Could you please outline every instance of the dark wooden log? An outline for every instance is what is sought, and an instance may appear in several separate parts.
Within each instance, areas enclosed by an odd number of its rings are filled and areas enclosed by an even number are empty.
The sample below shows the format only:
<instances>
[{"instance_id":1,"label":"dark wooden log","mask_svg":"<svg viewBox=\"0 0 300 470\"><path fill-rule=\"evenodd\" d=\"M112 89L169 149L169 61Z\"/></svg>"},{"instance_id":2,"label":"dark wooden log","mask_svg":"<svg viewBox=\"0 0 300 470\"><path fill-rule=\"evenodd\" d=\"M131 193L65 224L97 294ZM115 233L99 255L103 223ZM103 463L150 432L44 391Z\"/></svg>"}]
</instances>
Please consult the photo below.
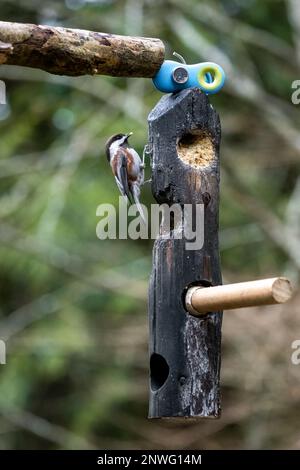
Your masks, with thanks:
<instances>
[{"instance_id":1,"label":"dark wooden log","mask_svg":"<svg viewBox=\"0 0 300 470\"><path fill-rule=\"evenodd\" d=\"M67 28L39 25L6 22L0 21L0 64L18 65L41 69L54 74L76 76L88 74L92 75L99 74L129 77L153 77L164 61L164 45L160 39L150 38L122 36L112 34Z\"/></svg>"},{"instance_id":2,"label":"dark wooden log","mask_svg":"<svg viewBox=\"0 0 300 470\"><path fill-rule=\"evenodd\" d=\"M218 285L222 284L219 259L218 236L219 185L219 158L220 124L218 115L210 104L207 96L198 89L189 89L173 95L165 95L149 115L149 140L152 151L152 191L157 203L165 203L169 206L175 203L183 204L204 205L204 246L194 250L187 249L185 238L175 240L174 235L183 230L182 221L166 234L166 228L162 225L161 233L155 242L153 252L153 268L150 282L149 301L150 341L150 399L149 418L176 417L220 417L220 396L219 383L221 352L221 328L222 316L221 312L212 312L199 319L187 313L184 303L185 293L188 286L195 285Z\"/></svg>"}]
</instances>

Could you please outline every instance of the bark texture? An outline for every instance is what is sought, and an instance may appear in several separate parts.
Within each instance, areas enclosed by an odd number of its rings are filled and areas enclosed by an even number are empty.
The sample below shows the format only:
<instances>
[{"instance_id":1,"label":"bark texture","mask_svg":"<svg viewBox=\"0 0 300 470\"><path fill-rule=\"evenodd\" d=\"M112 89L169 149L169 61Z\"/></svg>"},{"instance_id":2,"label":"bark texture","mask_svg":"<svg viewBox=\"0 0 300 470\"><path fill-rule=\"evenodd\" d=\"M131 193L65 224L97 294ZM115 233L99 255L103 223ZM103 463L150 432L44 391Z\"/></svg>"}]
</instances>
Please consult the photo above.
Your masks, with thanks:
<instances>
[{"instance_id":1,"label":"bark texture","mask_svg":"<svg viewBox=\"0 0 300 470\"><path fill-rule=\"evenodd\" d=\"M12 53L13 49L12 45L9 43L7 43L0 41L0 65L6 62L8 56Z\"/></svg>"},{"instance_id":2,"label":"bark texture","mask_svg":"<svg viewBox=\"0 0 300 470\"><path fill-rule=\"evenodd\" d=\"M41 69L54 74L75 76L101 74L114 76L133 77L153 77L160 67L164 59L164 45L159 39L149 38L120 36L111 34L76 29L28 24L5 22L0 21L0 64L18 65Z\"/></svg>"}]
</instances>

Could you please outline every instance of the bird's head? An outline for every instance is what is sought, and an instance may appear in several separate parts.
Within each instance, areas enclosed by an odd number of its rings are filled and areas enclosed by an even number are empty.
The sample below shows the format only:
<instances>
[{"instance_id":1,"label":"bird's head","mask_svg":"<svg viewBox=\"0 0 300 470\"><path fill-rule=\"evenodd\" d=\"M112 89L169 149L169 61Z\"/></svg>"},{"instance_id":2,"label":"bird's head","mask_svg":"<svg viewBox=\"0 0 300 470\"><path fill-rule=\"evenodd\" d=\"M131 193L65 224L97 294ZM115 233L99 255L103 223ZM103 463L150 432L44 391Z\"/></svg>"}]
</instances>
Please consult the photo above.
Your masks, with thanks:
<instances>
[{"instance_id":1,"label":"bird's head","mask_svg":"<svg viewBox=\"0 0 300 470\"><path fill-rule=\"evenodd\" d=\"M111 150L112 146L119 147L123 147L128 145L128 138L133 134L131 131L130 133L124 134L116 134L110 137L106 143L105 147L106 149L106 153L108 161L110 161Z\"/></svg>"}]
</instances>

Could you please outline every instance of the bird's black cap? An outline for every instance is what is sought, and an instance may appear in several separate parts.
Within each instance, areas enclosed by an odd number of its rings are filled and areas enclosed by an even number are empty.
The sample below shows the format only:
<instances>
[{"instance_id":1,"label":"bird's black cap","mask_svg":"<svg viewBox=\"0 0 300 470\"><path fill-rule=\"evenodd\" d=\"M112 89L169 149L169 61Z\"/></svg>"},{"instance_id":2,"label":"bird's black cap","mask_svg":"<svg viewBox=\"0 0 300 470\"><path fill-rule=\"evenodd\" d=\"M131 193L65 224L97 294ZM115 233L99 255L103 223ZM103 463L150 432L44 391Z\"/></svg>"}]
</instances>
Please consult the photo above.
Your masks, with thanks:
<instances>
[{"instance_id":1,"label":"bird's black cap","mask_svg":"<svg viewBox=\"0 0 300 470\"><path fill-rule=\"evenodd\" d=\"M116 134L110 137L107 141L105 145L106 155L109 162L110 160L110 147L112 144L114 142L125 137L127 137L126 141L132 134L132 132L131 132L127 134Z\"/></svg>"}]
</instances>

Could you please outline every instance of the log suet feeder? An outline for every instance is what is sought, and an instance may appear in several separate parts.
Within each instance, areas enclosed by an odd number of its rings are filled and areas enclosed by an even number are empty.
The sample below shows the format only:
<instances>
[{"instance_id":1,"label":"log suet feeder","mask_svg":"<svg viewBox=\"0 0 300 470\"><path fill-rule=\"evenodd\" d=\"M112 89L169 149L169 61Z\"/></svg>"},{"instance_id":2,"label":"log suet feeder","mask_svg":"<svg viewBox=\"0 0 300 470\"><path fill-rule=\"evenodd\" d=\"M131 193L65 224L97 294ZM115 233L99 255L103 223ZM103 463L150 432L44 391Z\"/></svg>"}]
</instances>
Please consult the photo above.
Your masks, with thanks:
<instances>
[{"instance_id":1,"label":"log suet feeder","mask_svg":"<svg viewBox=\"0 0 300 470\"><path fill-rule=\"evenodd\" d=\"M152 151L152 189L154 197L159 204L204 204L205 231L203 248L196 250L187 250L185 237L178 239L174 238L174 231L182 228L175 226L167 236L163 231L155 242L153 252L153 266L150 284L149 304L150 336L150 395L149 418L167 417L218 417L220 413L220 391L219 387L221 348L221 330L222 316L221 312L211 312L203 319L195 318L186 311L184 296L187 289L197 283L208 285L218 285L222 283L220 266L218 242L219 182L219 148L221 131L219 117L210 104L207 96L198 89L195 88L164 96L149 115L149 140Z\"/></svg>"}]
</instances>

